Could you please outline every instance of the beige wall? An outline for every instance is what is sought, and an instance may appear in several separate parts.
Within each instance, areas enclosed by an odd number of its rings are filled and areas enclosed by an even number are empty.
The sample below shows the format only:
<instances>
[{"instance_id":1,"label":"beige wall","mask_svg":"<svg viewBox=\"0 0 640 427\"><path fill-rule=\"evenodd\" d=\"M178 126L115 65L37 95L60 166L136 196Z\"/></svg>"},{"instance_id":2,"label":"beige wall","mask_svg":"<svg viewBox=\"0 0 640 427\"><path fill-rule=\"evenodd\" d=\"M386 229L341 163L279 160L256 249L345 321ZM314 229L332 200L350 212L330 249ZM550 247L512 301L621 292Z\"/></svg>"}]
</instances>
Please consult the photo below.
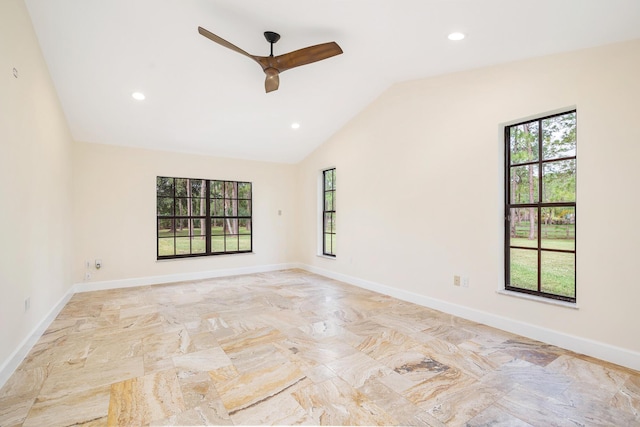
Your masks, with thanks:
<instances>
[{"instance_id":1,"label":"beige wall","mask_svg":"<svg viewBox=\"0 0 640 427\"><path fill-rule=\"evenodd\" d=\"M22 0L1 0L0 8L0 225L0 368L7 361L65 294L72 284L70 272L72 243L71 161L72 145L70 133L38 44L28 13ZM25 312L24 301L29 296L31 301L31 309ZM18 79L11 73L14 67L18 70Z\"/></svg>"},{"instance_id":2,"label":"beige wall","mask_svg":"<svg viewBox=\"0 0 640 427\"><path fill-rule=\"evenodd\" d=\"M636 125L640 114L640 40L599 48L394 85L299 166L299 260L306 265L396 288L465 308L468 312L487 313L508 323L512 321L622 348L640 352L637 316L640 287L638 276L640 230L638 226L640 169L640 127ZM496 294L503 285L503 167L502 124L523 118L576 106L578 113L577 310ZM337 165L337 260L316 257L317 196L314 191L319 169ZM453 274L470 277L469 289L453 287Z\"/></svg>"},{"instance_id":3,"label":"beige wall","mask_svg":"<svg viewBox=\"0 0 640 427\"><path fill-rule=\"evenodd\" d=\"M291 242L295 238L293 234L295 165L238 160L84 143L76 143L74 153L74 173L79 178L74 181L74 212L76 237L74 250L73 275L75 283L84 283L86 270L91 273L91 282L109 281L183 274L188 273L271 265L290 262L293 257ZM249 181L253 183L253 254L232 255L156 261L156 207L155 192L157 176ZM98 271L92 266L97 258L102 259L103 267ZM91 260L91 269L85 268L85 260Z\"/></svg>"}]
</instances>

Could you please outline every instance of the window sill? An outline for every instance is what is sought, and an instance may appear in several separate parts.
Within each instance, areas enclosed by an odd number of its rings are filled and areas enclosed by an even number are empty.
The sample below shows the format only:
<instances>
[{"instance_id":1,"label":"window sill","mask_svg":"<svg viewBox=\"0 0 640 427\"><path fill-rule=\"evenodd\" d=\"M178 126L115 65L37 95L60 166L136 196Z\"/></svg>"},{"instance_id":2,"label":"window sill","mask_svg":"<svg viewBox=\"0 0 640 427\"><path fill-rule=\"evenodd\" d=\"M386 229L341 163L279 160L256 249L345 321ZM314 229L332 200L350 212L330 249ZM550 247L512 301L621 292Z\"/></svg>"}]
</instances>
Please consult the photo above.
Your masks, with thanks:
<instances>
[{"instance_id":1,"label":"window sill","mask_svg":"<svg viewBox=\"0 0 640 427\"><path fill-rule=\"evenodd\" d=\"M217 257L233 256L252 255L256 254L253 250L249 252L227 253L212 254L204 255L189 256L185 256L170 258L165 258L157 259L156 257L156 262L169 262L179 260L196 260L211 259Z\"/></svg>"},{"instance_id":2,"label":"window sill","mask_svg":"<svg viewBox=\"0 0 640 427\"><path fill-rule=\"evenodd\" d=\"M562 307L572 309L578 310L579 306L575 303L551 299L528 294L501 289L496 291L497 294L518 298L529 300Z\"/></svg>"},{"instance_id":3,"label":"window sill","mask_svg":"<svg viewBox=\"0 0 640 427\"><path fill-rule=\"evenodd\" d=\"M332 260L336 260L336 257L334 256L330 256L322 254L317 254L316 256L320 258L328 259Z\"/></svg>"}]
</instances>

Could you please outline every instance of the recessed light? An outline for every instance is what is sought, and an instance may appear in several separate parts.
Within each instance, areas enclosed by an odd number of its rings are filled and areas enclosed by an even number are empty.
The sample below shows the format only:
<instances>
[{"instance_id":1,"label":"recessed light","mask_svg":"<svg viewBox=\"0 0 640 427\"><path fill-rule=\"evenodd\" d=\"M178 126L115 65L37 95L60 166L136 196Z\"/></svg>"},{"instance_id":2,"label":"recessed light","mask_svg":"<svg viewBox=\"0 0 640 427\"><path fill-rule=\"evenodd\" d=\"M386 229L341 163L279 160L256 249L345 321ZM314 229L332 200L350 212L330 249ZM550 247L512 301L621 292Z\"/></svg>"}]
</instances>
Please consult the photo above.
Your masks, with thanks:
<instances>
[{"instance_id":1,"label":"recessed light","mask_svg":"<svg viewBox=\"0 0 640 427\"><path fill-rule=\"evenodd\" d=\"M448 39L453 41L457 41L461 40L465 38L465 34L464 34L460 32L453 32L448 35Z\"/></svg>"},{"instance_id":2,"label":"recessed light","mask_svg":"<svg viewBox=\"0 0 640 427\"><path fill-rule=\"evenodd\" d=\"M291 126L292 129L298 129L300 128L300 124L298 123L292 123Z\"/></svg>"},{"instance_id":3,"label":"recessed light","mask_svg":"<svg viewBox=\"0 0 640 427\"><path fill-rule=\"evenodd\" d=\"M140 101L145 99L146 98L144 94L140 92L133 92L132 95L133 98Z\"/></svg>"}]
</instances>

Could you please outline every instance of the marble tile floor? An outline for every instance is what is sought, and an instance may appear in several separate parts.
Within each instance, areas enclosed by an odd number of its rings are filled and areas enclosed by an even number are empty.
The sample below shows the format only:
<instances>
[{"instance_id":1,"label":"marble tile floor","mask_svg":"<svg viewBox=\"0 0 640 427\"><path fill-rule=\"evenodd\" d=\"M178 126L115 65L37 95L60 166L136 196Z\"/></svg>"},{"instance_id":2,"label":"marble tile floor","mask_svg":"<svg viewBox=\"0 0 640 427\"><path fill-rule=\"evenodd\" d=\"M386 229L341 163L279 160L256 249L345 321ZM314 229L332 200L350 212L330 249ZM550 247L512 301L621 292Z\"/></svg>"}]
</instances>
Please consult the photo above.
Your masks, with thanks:
<instances>
[{"instance_id":1,"label":"marble tile floor","mask_svg":"<svg viewBox=\"0 0 640 427\"><path fill-rule=\"evenodd\" d=\"M466 320L298 270L276 272L181 283L75 294L0 391L0 426L272 425L295 425L554 426L640 426L640 373Z\"/></svg>"}]
</instances>

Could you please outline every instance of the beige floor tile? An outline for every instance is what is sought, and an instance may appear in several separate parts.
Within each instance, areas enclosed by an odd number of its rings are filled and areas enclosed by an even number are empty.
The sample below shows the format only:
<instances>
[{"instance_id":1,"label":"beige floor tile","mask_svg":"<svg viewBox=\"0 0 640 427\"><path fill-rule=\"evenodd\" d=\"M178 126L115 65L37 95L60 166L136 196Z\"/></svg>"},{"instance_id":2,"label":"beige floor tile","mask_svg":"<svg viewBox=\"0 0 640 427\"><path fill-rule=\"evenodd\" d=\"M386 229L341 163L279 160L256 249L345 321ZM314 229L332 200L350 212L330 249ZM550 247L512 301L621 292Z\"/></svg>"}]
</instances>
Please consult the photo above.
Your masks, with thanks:
<instances>
[{"instance_id":1,"label":"beige floor tile","mask_svg":"<svg viewBox=\"0 0 640 427\"><path fill-rule=\"evenodd\" d=\"M345 381L353 387L356 388L362 387L368 379L382 377L391 373L391 369L365 354L358 352L349 355L340 359L327 363L326 366L336 373L338 377Z\"/></svg>"},{"instance_id":2,"label":"beige floor tile","mask_svg":"<svg viewBox=\"0 0 640 427\"><path fill-rule=\"evenodd\" d=\"M74 393L61 395L50 399L42 398L38 398L31 409L28 417L24 422L23 427L29 427L54 426L58 425L63 426L86 423L106 417L109 405L110 389L110 385L105 385L100 387L81 391Z\"/></svg>"},{"instance_id":3,"label":"beige floor tile","mask_svg":"<svg viewBox=\"0 0 640 427\"><path fill-rule=\"evenodd\" d=\"M108 408L108 425L141 425L150 423L155 420L161 420L182 412L186 411L177 375L174 369L130 379L112 384L110 391L110 402Z\"/></svg>"},{"instance_id":4,"label":"beige floor tile","mask_svg":"<svg viewBox=\"0 0 640 427\"><path fill-rule=\"evenodd\" d=\"M386 425L463 426L499 425L515 426L640 426L640 372L625 368L443 313L299 270L282 271L151 286L81 293L74 295L0 391L0 425L4 427L39 425L262 425Z\"/></svg>"},{"instance_id":5,"label":"beige floor tile","mask_svg":"<svg viewBox=\"0 0 640 427\"><path fill-rule=\"evenodd\" d=\"M226 382L216 382L216 388L218 393L230 415L232 416L237 412L278 395L295 384L305 379L305 375L299 370L285 364L267 367L237 376Z\"/></svg>"},{"instance_id":6,"label":"beige floor tile","mask_svg":"<svg viewBox=\"0 0 640 427\"><path fill-rule=\"evenodd\" d=\"M315 384L302 388L292 394L302 408L310 415L316 424L325 425L396 425L398 422L363 394L339 378L333 378L319 384Z\"/></svg>"}]
</instances>

